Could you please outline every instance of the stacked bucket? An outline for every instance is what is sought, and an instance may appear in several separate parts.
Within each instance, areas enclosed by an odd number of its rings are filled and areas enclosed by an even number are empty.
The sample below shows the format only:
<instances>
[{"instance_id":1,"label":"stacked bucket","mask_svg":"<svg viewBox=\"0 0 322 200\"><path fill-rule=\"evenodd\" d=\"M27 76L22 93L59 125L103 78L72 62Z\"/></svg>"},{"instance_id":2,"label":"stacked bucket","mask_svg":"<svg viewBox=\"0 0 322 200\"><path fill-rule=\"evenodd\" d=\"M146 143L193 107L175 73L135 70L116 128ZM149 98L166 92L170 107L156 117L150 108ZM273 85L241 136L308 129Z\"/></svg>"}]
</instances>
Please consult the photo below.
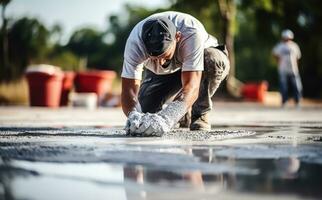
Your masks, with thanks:
<instances>
[{"instance_id":1,"label":"stacked bucket","mask_svg":"<svg viewBox=\"0 0 322 200\"><path fill-rule=\"evenodd\" d=\"M117 74L113 71L108 70L77 72L79 73L71 72L63 72L57 67L49 65L38 65L29 67L26 73L29 89L29 101L31 106L39 106L52 107L67 106L69 98L69 95L74 86L77 93L82 93L87 94L89 93L97 95L97 99L100 100L109 92L110 92L112 83ZM99 101L97 103L99 106Z\"/></svg>"}]
</instances>

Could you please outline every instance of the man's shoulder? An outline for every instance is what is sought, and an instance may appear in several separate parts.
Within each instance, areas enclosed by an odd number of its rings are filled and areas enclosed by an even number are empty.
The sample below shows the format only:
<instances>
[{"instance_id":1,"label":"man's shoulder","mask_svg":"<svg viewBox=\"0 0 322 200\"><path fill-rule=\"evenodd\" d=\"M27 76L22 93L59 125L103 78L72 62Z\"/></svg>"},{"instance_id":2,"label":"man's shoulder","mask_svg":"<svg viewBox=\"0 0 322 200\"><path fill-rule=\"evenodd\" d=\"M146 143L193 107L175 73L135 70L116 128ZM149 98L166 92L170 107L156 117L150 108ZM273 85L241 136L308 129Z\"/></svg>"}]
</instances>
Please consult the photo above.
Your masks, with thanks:
<instances>
[{"instance_id":1,"label":"man's shoulder","mask_svg":"<svg viewBox=\"0 0 322 200\"><path fill-rule=\"evenodd\" d=\"M283 47L283 43L281 42L277 42L279 43L275 44L274 48L273 46L273 51L277 51Z\"/></svg>"},{"instance_id":2,"label":"man's shoulder","mask_svg":"<svg viewBox=\"0 0 322 200\"><path fill-rule=\"evenodd\" d=\"M292 46L296 47L297 49L299 46L295 41L291 41Z\"/></svg>"}]
</instances>

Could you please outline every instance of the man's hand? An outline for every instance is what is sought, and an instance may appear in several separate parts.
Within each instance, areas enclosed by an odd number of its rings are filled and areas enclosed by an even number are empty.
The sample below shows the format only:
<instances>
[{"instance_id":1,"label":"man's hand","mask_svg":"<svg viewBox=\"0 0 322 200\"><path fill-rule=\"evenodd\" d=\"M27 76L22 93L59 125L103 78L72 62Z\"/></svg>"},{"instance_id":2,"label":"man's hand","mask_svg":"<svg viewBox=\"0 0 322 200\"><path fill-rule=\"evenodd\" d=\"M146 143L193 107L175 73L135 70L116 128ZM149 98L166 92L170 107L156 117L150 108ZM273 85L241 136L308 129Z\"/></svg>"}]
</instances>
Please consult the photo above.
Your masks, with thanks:
<instances>
[{"instance_id":1,"label":"man's hand","mask_svg":"<svg viewBox=\"0 0 322 200\"><path fill-rule=\"evenodd\" d=\"M136 131L139 127L141 122L141 118L145 115L144 114L134 110L129 113L128 118L126 123L125 128L126 133L131 135L131 134L136 132Z\"/></svg>"},{"instance_id":2,"label":"man's hand","mask_svg":"<svg viewBox=\"0 0 322 200\"><path fill-rule=\"evenodd\" d=\"M165 133L170 131L172 127L171 123L163 116L162 116L158 113L153 114L147 113L141 118L141 123L139 128L136 130L137 135L146 136L161 136Z\"/></svg>"},{"instance_id":3,"label":"man's hand","mask_svg":"<svg viewBox=\"0 0 322 200\"><path fill-rule=\"evenodd\" d=\"M136 112L137 111L132 111L129 116L126 126L126 130L128 135L135 136L141 136L145 137L150 136L161 136L166 132L170 131L171 127L172 126L168 123L167 123L166 119L161 116L157 113L153 114L149 113L144 114Z\"/></svg>"},{"instance_id":4,"label":"man's hand","mask_svg":"<svg viewBox=\"0 0 322 200\"><path fill-rule=\"evenodd\" d=\"M170 131L173 127L179 120L187 111L187 109L184 102L180 101L174 101L168 105L168 106L157 113L152 114L150 113L143 114L139 113L140 115L133 120L127 120L131 122L128 129L128 134L134 136L161 136L165 133ZM133 110L129 116L133 119L132 114Z\"/></svg>"}]
</instances>

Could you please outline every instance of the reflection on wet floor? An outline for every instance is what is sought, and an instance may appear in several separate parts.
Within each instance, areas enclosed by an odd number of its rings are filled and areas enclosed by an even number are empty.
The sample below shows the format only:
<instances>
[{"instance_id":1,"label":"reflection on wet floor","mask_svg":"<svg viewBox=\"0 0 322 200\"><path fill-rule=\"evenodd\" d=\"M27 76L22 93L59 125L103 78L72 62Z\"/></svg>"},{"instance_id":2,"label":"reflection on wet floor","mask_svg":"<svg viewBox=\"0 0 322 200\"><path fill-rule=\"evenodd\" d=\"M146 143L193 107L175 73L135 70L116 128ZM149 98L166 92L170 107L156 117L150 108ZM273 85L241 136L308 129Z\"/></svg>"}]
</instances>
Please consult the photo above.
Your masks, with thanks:
<instances>
[{"instance_id":1,"label":"reflection on wet floor","mask_svg":"<svg viewBox=\"0 0 322 200\"><path fill-rule=\"evenodd\" d=\"M134 200L145 199L157 200L165 199L239 199L320 199L322 195L322 145L318 142L313 142L309 144L287 142L247 144L243 143L219 144L172 144L101 143L104 139L108 140L112 138L95 137L102 132L96 130L94 139L89 143L80 142L76 140L63 143L59 138L67 137L58 134L55 140L42 140L44 136L40 135L29 137L29 140L20 140L14 135L16 130L5 130L17 140L0 141L0 199L114 199ZM293 126L269 127L254 126L252 127L241 127L251 133L256 132L256 136L244 135L248 137L268 138L280 136L285 138L313 133L314 137L321 137L322 128L314 127L310 133L310 127ZM232 131L238 131L240 127L228 127ZM55 129L58 133L62 133L61 129ZM176 133L189 134L180 131ZM129 138L115 138L125 140ZM45 131L39 129L35 131ZM27 128L24 133L28 132Z\"/></svg>"},{"instance_id":2,"label":"reflection on wet floor","mask_svg":"<svg viewBox=\"0 0 322 200\"><path fill-rule=\"evenodd\" d=\"M189 166L180 166L180 163L170 163L161 167L152 163L119 163L109 162L79 163L35 162L7 159L3 159L0 168L0 181L2 185L1 194L4 199L19 199L23 197L27 199L50 199L50 191L55 191L55 198L64 199L71 197L79 199L86 199L90 193L98 195L96 199L104 199L107 191L118 199L194 199L198 198L209 199L219 196L225 198L225 192L233 192L237 195L245 194L252 198L251 194L258 195L280 195L292 196L318 198L322 196L321 186L322 182L322 163L317 159L321 159L322 147L308 147L298 151L290 151L283 155L278 156L273 152L269 153L273 148L257 146L253 151L262 151L256 155L267 154L265 158L247 158L247 147L240 146L229 148L204 146L193 148L182 147L181 149L185 156L197 161ZM178 149L172 153L166 152L162 160L178 153ZM286 145L274 147L281 150L292 148ZM80 189L89 193L81 195L75 194ZM227 150L232 150L226 156ZM312 158L309 162L306 157Z\"/></svg>"}]
</instances>

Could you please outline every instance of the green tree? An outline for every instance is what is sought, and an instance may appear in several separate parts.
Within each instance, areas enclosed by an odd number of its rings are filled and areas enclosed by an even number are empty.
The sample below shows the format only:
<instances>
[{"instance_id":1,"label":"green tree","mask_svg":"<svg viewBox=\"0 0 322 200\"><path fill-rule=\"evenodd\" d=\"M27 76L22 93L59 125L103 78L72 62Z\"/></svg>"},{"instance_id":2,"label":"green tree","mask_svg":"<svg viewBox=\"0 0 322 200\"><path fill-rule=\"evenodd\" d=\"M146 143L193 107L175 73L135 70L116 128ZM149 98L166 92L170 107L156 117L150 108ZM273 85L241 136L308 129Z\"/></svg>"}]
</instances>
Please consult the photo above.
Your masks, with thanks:
<instances>
[{"instance_id":1,"label":"green tree","mask_svg":"<svg viewBox=\"0 0 322 200\"><path fill-rule=\"evenodd\" d=\"M0 2L2 9L1 13L2 25L1 29L2 45L1 44L2 52L2 59L0 59L1 61L1 66L0 66L3 71L7 70L8 68L8 46L7 29L7 21L8 21L5 15L5 11L7 6L10 2L10 0L1 0Z\"/></svg>"},{"instance_id":2,"label":"green tree","mask_svg":"<svg viewBox=\"0 0 322 200\"><path fill-rule=\"evenodd\" d=\"M238 35L237 33L235 43L236 61L236 74L243 82L266 80L270 83L270 87L277 90L277 78L276 67L273 65L271 57L271 49L274 44L275 40L273 36L271 27L268 26L267 20L271 20L271 17L262 13L267 13L273 11L273 6L271 0L263 0L259 1L251 0L243 0L238 5L237 19L239 24Z\"/></svg>"},{"instance_id":3,"label":"green tree","mask_svg":"<svg viewBox=\"0 0 322 200\"><path fill-rule=\"evenodd\" d=\"M8 81L19 78L24 72L26 67L30 64L44 60L49 49L48 47L50 34L43 24L36 19L28 18L21 18L9 24L7 31L8 50L7 54L9 59L7 59L2 55L0 59L3 64L4 60L5 60L7 68L1 68L0 80L4 81ZM7 36L0 35L2 38Z\"/></svg>"},{"instance_id":4,"label":"green tree","mask_svg":"<svg viewBox=\"0 0 322 200\"><path fill-rule=\"evenodd\" d=\"M10 62L14 69L13 75L16 76L22 73L28 65L37 62L43 61L48 53L48 49L50 33L43 24L36 19L23 18L16 21L9 29L8 35L9 39L10 48L9 49L9 58Z\"/></svg>"},{"instance_id":5,"label":"green tree","mask_svg":"<svg viewBox=\"0 0 322 200\"><path fill-rule=\"evenodd\" d=\"M54 45L58 45L60 44L63 32L63 29L60 24L55 24L51 29L50 31L51 35L52 41L54 44Z\"/></svg>"},{"instance_id":6,"label":"green tree","mask_svg":"<svg viewBox=\"0 0 322 200\"><path fill-rule=\"evenodd\" d=\"M69 71L76 71L80 70L80 60L79 56L76 55L67 48L65 46L61 45L61 40L63 32L63 30L60 24L54 24L50 29L50 41L48 54L46 56L45 62L48 64L60 67L62 70Z\"/></svg>"},{"instance_id":7,"label":"green tree","mask_svg":"<svg viewBox=\"0 0 322 200\"><path fill-rule=\"evenodd\" d=\"M235 35L237 27L236 16L237 10L237 6L235 0L218 0L218 6L222 24L222 37L229 53L228 58L229 56L230 66L230 71L228 75L227 84L227 89L229 93L236 97L240 97L241 95L241 90L242 84L236 77L235 54L235 50L234 45Z\"/></svg>"},{"instance_id":8,"label":"green tree","mask_svg":"<svg viewBox=\"0 0 322 200\"><path fill-rule=\"evenodd\" d=\"M78 56L86 59L87 61L87 65L92 68L99 68L99 66L103 66L105 65L104 60L102 53L106 47L106 42L105 44L103 40L104 36L104 33L90 28L84 28L79 30L78 30L73 33L67 45L66 46L68 50L69 50Z\"/></svg>"},{"instance_id":9,"label":"green tree","mask_svg":"<svg viewBox=\"0 0 322 200\"><path fill-rule=\"evenodd\" d=\"M55 46L55 47L48 55L45 62L48 64L60 67L62 70L69 71L79 71L80 69L79 63L80 61L79 57L77 56L73 53L59 46Z\"/></svg>"}]
</instances>

